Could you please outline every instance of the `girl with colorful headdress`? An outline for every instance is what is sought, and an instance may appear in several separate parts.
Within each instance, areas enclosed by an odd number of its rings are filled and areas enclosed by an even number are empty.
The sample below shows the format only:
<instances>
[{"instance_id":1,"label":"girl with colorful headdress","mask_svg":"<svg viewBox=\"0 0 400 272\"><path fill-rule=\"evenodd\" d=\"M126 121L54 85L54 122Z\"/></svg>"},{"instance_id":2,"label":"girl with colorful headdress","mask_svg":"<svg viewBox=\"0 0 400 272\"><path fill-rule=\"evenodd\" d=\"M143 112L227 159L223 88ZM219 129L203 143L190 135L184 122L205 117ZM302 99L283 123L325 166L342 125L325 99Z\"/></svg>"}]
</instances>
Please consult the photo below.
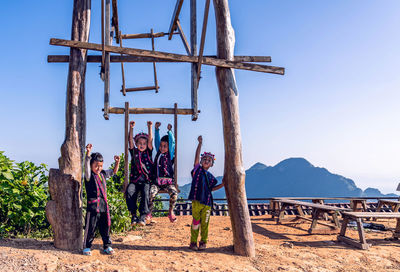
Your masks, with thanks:
<instances>
[{"instance_id":1,"label":"girl with colorful headdress","mask_svg":"<svg viewBox=\"0 0 400 272\"><path fill-rule=\"evenodd\" d=\"M129 151L131 155L131 162L130 181L125 191L126 201L127 205L132 217L131 222L132 225L139 224L143 226L146 225L146 216L149 212L149 199L150 185L153 178L153 168L152 153L153 149L152 138L152 121L147 121L148 130L148 134L142 132L135 135L133 140L133 129L136 122L132 121L130 123L130 128L128 137L129 139ZM139 193L141 195L139 209L140 216L137 218L137 201Z\"/></svg>"},{"instance_id":2,"label":"girl with colorful headdress","mask_svg":"<svg viewBox=\"0 0 400 272\"><path fill-rule=\"evenodd\" d=\"M174 177L174 168L173 168L175 152L175 140L174 136L172 132L172 125L168 124L167 128L168 130L168 134L163 136L160 141L159 127L162 126L160 122L156 122L155 127L155 145L157 152L154 162L154 180L150 190L149 212L147 219L151 222L151 215L153 207L154 200L156 196L160 190L165 190L170 196L168 217L172 223L176 221L176 217L174 213L174 208L177 200L178 192L175 186Z\"/></svg>"},{"instance_id":3,"label":"girl with colorful headdress","mask_svg":"<svg viewBox=\"0 0 400 272\"><path fill-rule=\"evenodd\" d=\"M218 180L207 170L214 165L215 155L209 152L205 152L200 156L202 141L202 136L198 136L198 146L197 146L194 164L194 168L191 172L192 176L192 181L191 188L188 199L192 201L192 213L193 219L191 227L191 231L190 248L194 250L205 250L208 239L208 231L209 223L213 201L212 191L218 190L224 186L223 182L217 186ZM197 243L198 237L201 230L201 238L198 246Z\"/></svg>"}]
</instances>

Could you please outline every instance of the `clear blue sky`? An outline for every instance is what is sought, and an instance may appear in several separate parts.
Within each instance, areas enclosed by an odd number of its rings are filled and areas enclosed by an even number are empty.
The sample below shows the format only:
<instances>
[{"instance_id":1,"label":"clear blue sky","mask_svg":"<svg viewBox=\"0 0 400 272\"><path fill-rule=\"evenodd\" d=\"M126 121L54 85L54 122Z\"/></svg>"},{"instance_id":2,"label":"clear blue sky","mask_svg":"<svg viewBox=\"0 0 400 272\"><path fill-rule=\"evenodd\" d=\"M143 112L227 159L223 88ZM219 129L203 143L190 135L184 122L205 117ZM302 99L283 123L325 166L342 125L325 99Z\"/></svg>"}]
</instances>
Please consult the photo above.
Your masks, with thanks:
<instances>
[{"instance_id":1,"label":"clear blue sky","mask_svg":"<svg viewBox=\"0 0 400 272\"><path fill-rule=\"evenodd\" d=\"M399 156L400 152L400 37L400 2L396 0L279 1L256 0L248 1L230 0L232 21L236 34L236 55L272 55L272 65L286 67L286 76L281 76L236 70L240 107L244 165L246 169L258 161L272 166L289 157L304 157L313 164L353 179L360 188L371 186L392 193L400 180ZM0 23L4 26L2 32L0 76L0 111L1 117L0 150L5 150L7 155L17 161L28 160L56 167L64 134L66 80L68 64L47 64L47 54L68 54L68 49L49 45L50 37L70 39L73 0L49 1L51 0L4 2L0 14ZM212 171L216 176L223 173L223 143L220 106L213 66L203 66L199 95L199 107L202 112L197 122L192 122L189 117L179 117L179 174L183 182L190 175L197 135L203 134L205 149L216 153L217 161ZM87 138L106 158L107 165L111 162L113 154L123 152L123 117L112 115L108 122L103 119L101 110L103 106L103 85L98 75L98 64L87 64ZM159 83L161 87L159 95L153 92L128 94L127 98L135 107L171 107L175 101L182 107L190 107L190 64L158 64ZM125 33L147 32L153 27L156 32L168 30L176 0L127 1L119 0L120 29ZM151 85L153 77L151 64L126 64L127 87ZM120 64L113 64L111 68L111 105L122 107L125 100L119 92L121 81ZM100 1L92 1L91 42L100 42ZM156 50L169 52L186 53L179 38L175 37L171 42L162 37L156 41ZM214 14L211 6L205 54L215 54L216 50ZM173 121L172 116L137 116L138 130L144 130L146 120L162 121L164 130L167 123ZM181 19L185 33L189 36L189 1L184 2ZM126 46L150 49L150 40L125 42ZM198 20L200 36L204 1L198 0L199 10Z\"/></svg>"}]
</instances>

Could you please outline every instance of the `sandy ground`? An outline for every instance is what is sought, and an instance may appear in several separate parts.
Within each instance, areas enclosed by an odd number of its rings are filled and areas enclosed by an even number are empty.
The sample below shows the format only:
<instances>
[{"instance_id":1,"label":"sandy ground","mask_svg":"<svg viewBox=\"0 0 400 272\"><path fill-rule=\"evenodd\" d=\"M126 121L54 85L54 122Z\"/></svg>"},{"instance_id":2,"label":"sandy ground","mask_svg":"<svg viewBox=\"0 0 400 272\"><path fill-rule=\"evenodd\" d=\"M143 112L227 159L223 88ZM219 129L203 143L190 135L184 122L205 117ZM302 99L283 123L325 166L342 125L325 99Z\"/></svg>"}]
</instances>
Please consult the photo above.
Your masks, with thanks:
<instances>
[{"instance_id":1,"label":"sandy ground","mask_svg":"<svg viewBox=\"0 0 400 272\"><path fill-rule=\"evenodd\" d=\"M391 232L367 232L368 242L374 245L368 250L358 250L336 241L336 235L309 235L306 231L311 223L284 225L276 225L269 216L253 217L252 221L256 248L256 258L249 258L238 256L233 253L232 235L229 217L219 217L215 216L211 218L208 248L202 252L195 252L188 249L191 217L187 216L180 216L177 223L171 224L167 218L156 218L156 223L122 235L113 236L115 255L110 256L100 253L101 239L96 238L92 256L84 256L77 252L68 252L55 249L50 241L27 239L14 239L0 240L0 271L319 271L400 271L400 242L384 240L391 236ZM387 226L394 227L395 221L379 221ZM357 238L357 231L350 230L349 234Z\"/></svg>"}]
</instances>

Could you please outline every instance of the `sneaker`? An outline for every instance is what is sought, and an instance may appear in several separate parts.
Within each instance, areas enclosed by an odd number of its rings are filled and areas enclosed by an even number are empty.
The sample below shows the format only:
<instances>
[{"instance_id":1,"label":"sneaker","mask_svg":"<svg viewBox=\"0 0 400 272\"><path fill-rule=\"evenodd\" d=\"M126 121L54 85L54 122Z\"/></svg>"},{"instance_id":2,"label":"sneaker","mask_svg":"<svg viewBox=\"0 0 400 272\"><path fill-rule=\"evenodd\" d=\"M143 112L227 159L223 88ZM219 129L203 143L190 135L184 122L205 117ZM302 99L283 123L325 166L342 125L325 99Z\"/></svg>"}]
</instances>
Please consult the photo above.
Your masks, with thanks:
<instances>
[{"instance_id":1,"label":"sneaker","mask_svg":"<svg viewBox=\"0 0 400 272\"><path fill-rule=\"evenodd\" d=\"M113 255L114 254L114 250L110 247L107 247L106 250L105 248L103 252L108 255Z\"/></svg>"},{"instance_id":2,"label":"sneaker","mask_svg":"<svg viewBox=\"0 0 400 272\"><path fill-rule=\"evenodd\" d=\"M138 223L140 226L145 226L146 224L146 215L141 215L139 220Z\"/></svg>"},{"instance_id":3,"label":"sneaker","mask_svg":"<svg viewBox=\"0 0 400 272\"><path fill-rule=\"evenodd\" d=\"M202 241L200 241L199 244L198 250L200 251L201 250L205 250L206 248L206 243Z\"/></svg>"},{"instance_id":4,"label":"sneaker","mask_svg":"<svg viewBox=\"0 0 400 272\"><path fill-rule=\"evenodd\" d=\"M196 251L198 250L198 247L196 242L191 242L189 246L190 249Z\"/></svg>"},{"instance_id":5,"label":"sneaker","mask_svg":"<svg viewBox=\"0 0 400 272\"><path fill-rule=\"evenodd\" d=\"M86 255L90 256L91 254L91 249L89 248L85 248L84 250L83 248L82 254L85 255Z\"/></svg>"},{"instance_id":6,"label":"sneaker","mask_svg":"<svg viewBox=\"0 0 400 272\"><path fill-rule=\"evenodd\" d=\"M137 216L132 216L131 221L131 226L134 226L139 223L139 220Z\"/></svg>"}]
</instances>

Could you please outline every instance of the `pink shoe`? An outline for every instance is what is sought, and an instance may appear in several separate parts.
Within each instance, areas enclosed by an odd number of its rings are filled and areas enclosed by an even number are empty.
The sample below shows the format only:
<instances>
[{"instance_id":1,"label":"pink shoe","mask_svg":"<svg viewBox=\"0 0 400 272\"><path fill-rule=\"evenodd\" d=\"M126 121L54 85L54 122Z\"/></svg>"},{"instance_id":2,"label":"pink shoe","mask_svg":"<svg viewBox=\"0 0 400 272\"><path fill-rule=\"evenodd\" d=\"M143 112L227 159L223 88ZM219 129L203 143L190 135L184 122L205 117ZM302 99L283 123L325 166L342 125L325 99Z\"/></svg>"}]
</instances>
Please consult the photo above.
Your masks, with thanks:
<instances>
[{"instance_id":1,"label":"pink shoe","mask_svg":"<svg viewBox=\"0 0 400 272\"><path fill-rule=\"evenodd\" d=\"M171 213L170 214L169 212L168 217L171 223L173 223L177 221L177 219L175 215Z\"/></svg>"}]
</instances>

